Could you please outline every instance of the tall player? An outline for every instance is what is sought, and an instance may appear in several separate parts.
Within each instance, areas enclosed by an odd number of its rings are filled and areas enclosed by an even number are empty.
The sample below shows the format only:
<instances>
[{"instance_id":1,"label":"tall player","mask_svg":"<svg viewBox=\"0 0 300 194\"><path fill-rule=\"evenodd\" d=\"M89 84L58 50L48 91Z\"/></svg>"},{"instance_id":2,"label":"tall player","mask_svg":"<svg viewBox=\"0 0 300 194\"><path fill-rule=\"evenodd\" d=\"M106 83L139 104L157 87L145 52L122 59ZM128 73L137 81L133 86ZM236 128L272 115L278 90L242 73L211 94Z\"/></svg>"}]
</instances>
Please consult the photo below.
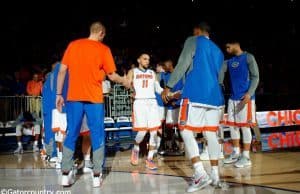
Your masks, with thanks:
<instances>
[{"instance_id":1,"label":"tall player","mask_svg":"<svg viewBox=\"0 0 300 194\"><path fill-rule=\"evenodd\" d=\"M242 167L251 166L250 153L250 149L252 138L251 130L250 127L256 124L255 115L255 91L258 85L259 79L259 73L258 66L255 59L253 55L247 52L245 52L241 49L240 44L238 40L227 41L226 50L229 54L234 55L232 58L224 62L220 76L220 83L223 83L224 75L228 68L230 77L231 89L231 94L230 98L228 102L228 120L227 124L230 128L231 137L233 142L233 153L227 158L224 161L225 164L234 163L235 167L242 168ZM243 152L240 157L240 149L239 145L240 139L240 127L243 134Z\"/></svg>"},{"instance_id":2,"label":"tall player","mask_svg":"<svg viewBox=\"0 0 300 194\"><path fill-rule=\"evenodd\" d=\"M139 155L139 145L144 138L147 132L150 132L149 149L148 155L146 161L146 167L152 170L157 169L157 165L153 162L153 155L155 154L156 146L157 132L161 127L161 122L159 116L158 106L155 95L155 91L160 94L162 90L156 78L156 73L152 70L148 69L150 62L150 55L146 53L143 53L138 56L137 63L138 61L138 67L133 69L128 72L128 80L132 83L135 95L134 97L133 110L133 130L138 131L135 139L134 146L131 156L131 165L138 165Z\"/></svg>"},{"instance_id":3,"label":"tall player","mask_svg":"<svg viewBox=\"0 0 300 194\"><path fill-rule=\"evenodd\" d=\"M104 110L102 88L102 80L101 71L104 71L110 80L118 83L122 83L125 86L129 87L129 84L126 79L119 76L116 72L116 67L109 47L102 43L106 33L104 25L100 22L94 22L90 27L90 34L88 38L84 38L72 41L68 46L64 54L61 67L58 76L57 85L56 108L61 111L61 110L64 105L64 99L61 95L66 73L68 70L69 74L69 84L67 94L67 132L63 148L62 171L62 186L69 186L74 183L74 172L72 171L73 159L72 159L74 152L76 140L80 132L80 125L84 114L87 114L87 123L90 129L94 161L93 176L93 187L100 187L102 180L102 167L104 159Z\"/></svg>"},{"instance_id":4,"label":"tall player","mask_svg":"<svg viewBox=\"0 0 300 194\"><path fill-rule=\"evenodd\" d=\"M164 101L168 101L168 94L178 81L184 77L186 77L182 94L182 100L180 109L179 126L181 131L181 135L184 141L186 150L189 157L195 170L192 183L187 190L187 192L193 192L203 188L211 183L215 185L219 183L218 161L220 149L217 137L217 131L219 127L220 117L220 112L219 107L225 104L221 88L218 81L218 75L224 59L223 54L216 44L209 39L209 35L210 27L205 23L200 23L201 35L189 37L185 43L174 72L172 73L167 85L162 94ZM194 136L194 132L204 132L207 138L209 155L211 166L211 178L204 169L202 162L200 161L198 144Z\"/></svg>"}]
</instances>

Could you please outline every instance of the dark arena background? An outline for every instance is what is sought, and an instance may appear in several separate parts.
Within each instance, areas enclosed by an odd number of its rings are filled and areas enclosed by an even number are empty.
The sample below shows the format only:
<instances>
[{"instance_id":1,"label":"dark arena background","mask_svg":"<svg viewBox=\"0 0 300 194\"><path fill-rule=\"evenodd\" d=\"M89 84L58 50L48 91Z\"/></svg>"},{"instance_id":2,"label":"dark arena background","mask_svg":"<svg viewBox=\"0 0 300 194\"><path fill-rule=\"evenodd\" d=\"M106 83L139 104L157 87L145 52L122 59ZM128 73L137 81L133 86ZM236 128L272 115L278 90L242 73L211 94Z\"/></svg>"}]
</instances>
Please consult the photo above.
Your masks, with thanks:
<instances>
[{"instance_id":1,"label":"dark arena background","mask_svg":"<svg viewBox=\"0 0 300 194\"><path fill-rule=\"evenodd\" d=\"M45 110L51 106L44 102L43 90L54 65L61 61L69 43L76 39L89 37L91 23L101 20L107 31L102 42L110 48L119 75L125 77L132 68L140 66L137 60L141 52L149 53L150 59L149 69L156 71L157 64L163 65L169 59L176 65L187 38L193 35L194 26L205 21L211 28L210 39L223 51L225 61L233 57L226 52L226 44L230 40L238 40L242 50L254 55L257 63L259 74L259 82L255 91L256 117L257 126L251 126L252 140L250 150L251 166L240 168L223 161L234 153L228 117L227 105L231 92L230 74L226 72L223 89L225 102L224 118L220 123L220 138L223 156L220 156L218 169L220 180L218 186L208 185L194 193L285 194L300 192L300 128L299 33L299 20L296 15L300 12L297 0L262 1L254 0L229 0L225 1L207 0L186 0L168 1L146 0L116 1L118 0L102 1L39 1L35 2L17 1L2 2L0 9L1 28L0 33L1 60L0 83L0 193L39 193L126 193L130 194L141 193L158 194L173 193L185 193L193 180L194 169L181 140L178 127L162 124L162 136L161 144L153 159L157 168L150 170L145 162L150 148L148 132L140 145L139 164L131 165L131 157L137 132L133 130L133 111L134 91L108 80L102 82L105 112L104 123L105 155L103 167L103 180L100 187L93 187L93 170L86 170L85 155L82 150L86 136L78 136L74 156L75 182L70 187L61 186L62 178L59 156L47 156L45 152ZM205 144L206 140L202 133L195 134L199 150L199 154L205 170L210 174L211 168ZM91 163L94 159L91 151ZM241 148L243 136L241 135ZM51 103L55 103L53 97Z\"/></svg>"}]
</instances>

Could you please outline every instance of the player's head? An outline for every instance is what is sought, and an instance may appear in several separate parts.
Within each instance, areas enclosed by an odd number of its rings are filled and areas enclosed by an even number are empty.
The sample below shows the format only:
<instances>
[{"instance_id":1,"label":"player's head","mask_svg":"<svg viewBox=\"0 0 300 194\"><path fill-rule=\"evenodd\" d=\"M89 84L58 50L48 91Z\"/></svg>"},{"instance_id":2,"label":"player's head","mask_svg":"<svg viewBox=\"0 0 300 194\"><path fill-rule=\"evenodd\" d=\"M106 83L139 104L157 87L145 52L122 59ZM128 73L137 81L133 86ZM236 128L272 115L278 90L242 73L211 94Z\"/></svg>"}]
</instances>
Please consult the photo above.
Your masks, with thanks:
<instances>
[{"instance_id":1,"label":"player's head","mask_svg":"<svg viewBox=\"0 0 300 194\"><path fill-rule=\"evenodd\" d=\"M228 54L235 55L239 52L240 52L241 48L240 49L240 44L239 40L235 39L231 39L227 41L226 40L225 48L226 46L226 51Z\"/></svg>"},{"instance_id":2,"label":"player's head","mask_svg":"<svg viewBox=\"0 0 300 194\"><path fill-rule=\"evenodd\" d=\"M100 22L95 22L91 24L90 29L90 34L91 36L95 36L98 41L103 41L104 38L106 34L106 30L104 25Z\"/></svg>"},{"instance_id":3,"label":"player's head","mask_svg":"<svg viewBox=\"0 0 300 194\"><path fill-rule=\"evenodd\" d=\"M166 59L168 60L164 61L164 70L167 72L172 72L174 68L173 63L174 62L170 59Z\"/></svg>"},{"instance_id":4,"label":"player's head","mask_svg":"<svg viewBox=\"0 0 300 194\"><path fill-rule=\"evenodd\" d=\"M139 68L147 69L149 67L150 61L150 55L148 53L144 52L142 53L138 56L137 61L139 65Z\"/></svg>"},{"instance_id":5,"label":"player's head","mask_svg":"<svg viewBox=\"0 0 300 194\"><path fill-rule=\"evenodd\" d=\"M159 73L164 72L163 64L164 63L160 62L156 64L156 72Z\"/></svg>"},{"instance_id":6,"label":"player's head","mask_svg":"<svg viewBox=\"0 0 300 194\"><path fill-rule=\"evenodd\" d=\"M199 36L203 35L205 36L209 36L211 29L209 25L205 22L202 22L194 26L193 31L193 35L195 36Z\"/></svg>"},{"instance_id":7,"label":"player's head","mask_svg":"<svg viewBox=\"0 0 300 194\"><path fill-rule=\"evenodd\" d=\"M38 73L34 73L33 75L33 79L34 81L38 81L39 77Z\"/></svg>"}]
</instances>

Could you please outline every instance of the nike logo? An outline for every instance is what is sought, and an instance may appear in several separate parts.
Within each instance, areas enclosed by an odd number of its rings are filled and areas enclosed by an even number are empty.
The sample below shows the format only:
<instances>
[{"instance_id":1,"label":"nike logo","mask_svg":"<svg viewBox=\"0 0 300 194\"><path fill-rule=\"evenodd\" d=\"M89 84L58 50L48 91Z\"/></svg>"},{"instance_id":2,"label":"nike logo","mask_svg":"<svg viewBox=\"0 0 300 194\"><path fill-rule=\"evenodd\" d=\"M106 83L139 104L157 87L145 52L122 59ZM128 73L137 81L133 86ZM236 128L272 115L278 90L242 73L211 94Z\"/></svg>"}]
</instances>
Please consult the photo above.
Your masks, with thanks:
<instances>
[{"instance_id":1,"label":"nike logo","mask_svg":"<svg viewBox=\"0 0 300 194\"><path fill-rule=\"evenodd\" d=\"M204 176L203 176L198 179L194 181L195 185L196 183L197 185Z\"/></svg>"}]
</instances>

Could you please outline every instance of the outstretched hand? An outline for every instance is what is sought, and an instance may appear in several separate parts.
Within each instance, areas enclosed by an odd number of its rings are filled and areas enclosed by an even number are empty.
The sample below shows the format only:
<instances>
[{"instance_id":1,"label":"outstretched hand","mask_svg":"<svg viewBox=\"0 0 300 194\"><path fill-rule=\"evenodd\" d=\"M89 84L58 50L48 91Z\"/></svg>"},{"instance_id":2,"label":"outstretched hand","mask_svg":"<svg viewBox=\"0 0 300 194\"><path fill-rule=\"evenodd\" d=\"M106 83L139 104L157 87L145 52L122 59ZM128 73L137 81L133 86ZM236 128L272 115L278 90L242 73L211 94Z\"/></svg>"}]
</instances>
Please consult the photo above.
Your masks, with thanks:
<instances>
[{"instance_id":1,"label":"outstretched hand","mask_svg":"<svg viewBox=\"0 0 300 194\"><path fill-rule=\"evenodd\" d=\"M161 95L162 99L164 102L165 103L169 103L167 102L171 99L169 99L170 93L170 89L169 88L166 88L162 91Z\"/></svg>"},{"instance_id":2,"label":"outstretched hand","mask_svg":"<svg viewBox=\"0 0 300 194\"><path fill-rule=\"evenodd\" d=\"M62 108L64 105L64 97L63 99L62 95L57 95L56 98L56 109L60 112L62 112Z\"/></svg>"}]
</instances>

